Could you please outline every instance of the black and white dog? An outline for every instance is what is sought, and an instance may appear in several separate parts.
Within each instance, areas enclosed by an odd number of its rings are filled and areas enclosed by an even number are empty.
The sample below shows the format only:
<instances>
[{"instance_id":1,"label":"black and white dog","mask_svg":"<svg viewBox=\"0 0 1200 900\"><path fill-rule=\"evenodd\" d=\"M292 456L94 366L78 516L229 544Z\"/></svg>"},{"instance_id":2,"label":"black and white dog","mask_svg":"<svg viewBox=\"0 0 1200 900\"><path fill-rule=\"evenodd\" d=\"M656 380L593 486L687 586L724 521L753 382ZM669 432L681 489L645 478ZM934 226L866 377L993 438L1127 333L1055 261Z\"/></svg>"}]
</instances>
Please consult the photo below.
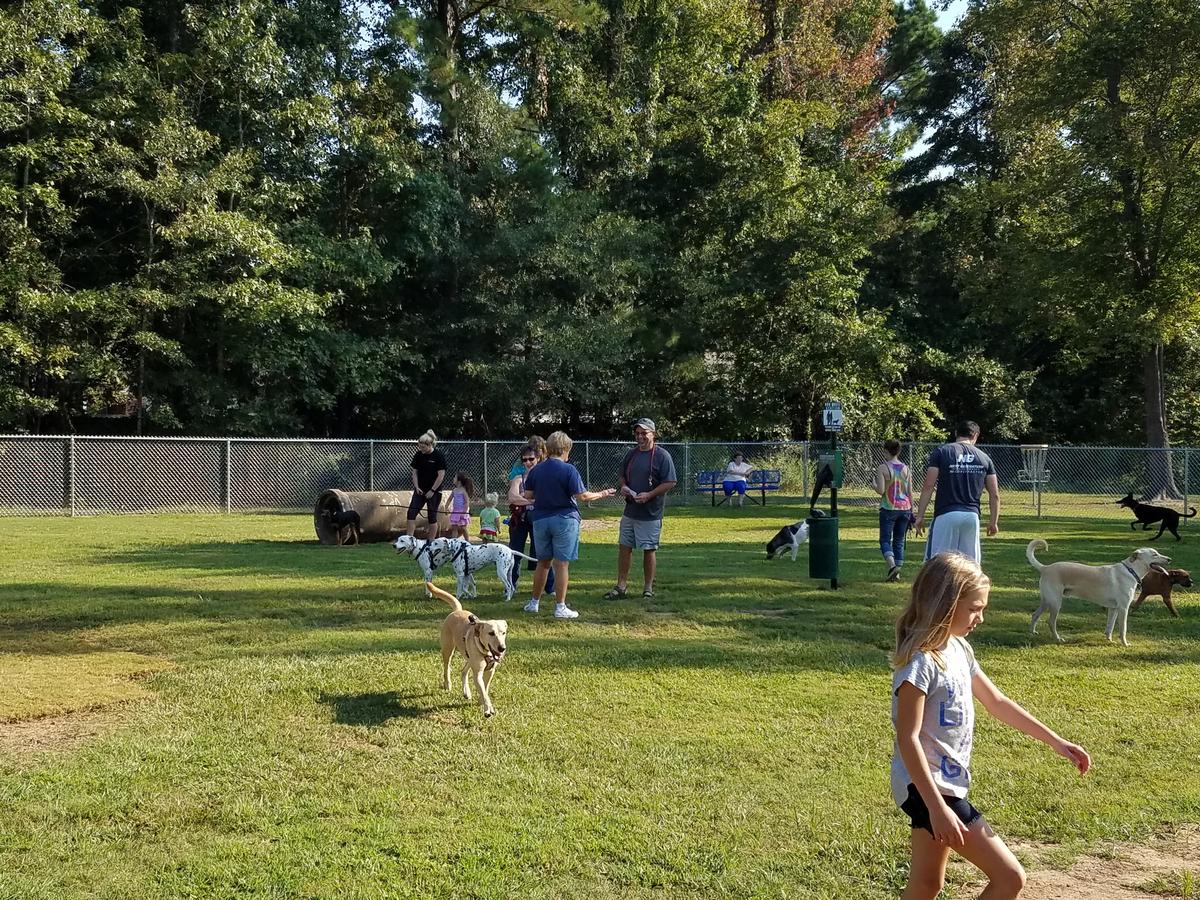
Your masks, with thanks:
<instances>
[{"instance_id":1,"label":"black and white dog","mask_svg":"<svg viewBox=\"0 0 1200 900\"><path fill-rule=\"evenodd\" d=\"M496 573L504 589L506 601L511 600L515 589L511 581L511 572L515 557L536 562L534 558L515 551L501 543L473 544L464 539L437 538L432 541L422 541L402 535L393 543L398 552L411 554L421 567L427 582L431 580L432 572L441 566L448 564L453 566L457 578L456 597L477 597L475 573L490 565L494 565Z\"/></svg>"},{"instance_id":2,"label":"black and white dog","mask_svg":"<svg viewBox=\"0 0 1200 900\"><path fill-rule=\"evenodd\" d=\"M400 535L392 544L398 553L411 555L422 571L423 580L428 583L432 581L433 573L452 561L456 542L446 538L437 538L430 541L404 535ZM427 590L427 598L434 596ZM473 593L475 587L473 582L470 587Z\"/></svg>"},{"instance_id":3,"label":"black and white dog","mask_svg":"<svg viewBox=\"0 0 1200 900\"><path fill-rule=\"evenodd\" d=\"M806 522L801 521L791 525L784 526L766 546L767 558L772 559L790 550L792 562L796 560L799 547L809 538L809 527Z\"/></svg>"}]
</instances>

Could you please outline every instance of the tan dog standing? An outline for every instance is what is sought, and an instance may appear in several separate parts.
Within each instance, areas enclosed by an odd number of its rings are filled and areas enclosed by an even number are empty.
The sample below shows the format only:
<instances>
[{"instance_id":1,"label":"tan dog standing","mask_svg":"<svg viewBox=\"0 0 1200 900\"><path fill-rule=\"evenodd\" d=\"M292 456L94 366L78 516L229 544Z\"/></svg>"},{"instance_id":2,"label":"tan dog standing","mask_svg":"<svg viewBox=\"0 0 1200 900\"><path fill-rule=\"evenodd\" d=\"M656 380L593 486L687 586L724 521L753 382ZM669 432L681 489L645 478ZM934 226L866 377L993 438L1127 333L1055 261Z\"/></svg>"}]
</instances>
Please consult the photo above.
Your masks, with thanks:
<instances>
[{"instance_id":1,"label":"tan dog standing","mask_svg":"<svg viewBox=\"0 0 1200 900\"><path fill-rule=\"evenodd\" d=\"M465 661L462 674L462 690L465 698L471 700L470 680L472 676L479 694L479 702L486 719L495 713L489 694L491 680L506 651L507 622L503 620L483 620L463 609L458 599L427 581L427 590L451 606L452 611L443 622L440 635L443 666L443 688L450 690L450 671L451 659L456 651L462 654Z\"/></svg>"},{"instance_id":2,"label":"tan dog standing","mask_svg":"<svg viewBox=\"0 0 1200 900\"><path fill-rule=\"evenodd\" d=\"M1171 559L1150 548L1139 548L1124 560L1112 565L1096 566L1073 562L1060 562L1044 565L1035 558L1035 551L1049 548L1045 540L1035 539L1028 544L1026 554L1028 561L1039 573L1040 605L1032 616L1031 633L1035 633L1039 616L1048 612L1051 633L1057 641L1062 642L1057 630L1057 618L1065 595L1077 597L1107 608L1106 638L1111 640L1115 625L1119 625L1121 644L1128 645L1126 633L1128 613L1139 586L1153 566L1164 567Z\"/></svg>"},{"instance_id":3,"label":"tan dog standing","mask_svg":"<svg viewBox=\"0 0 1200 900\"><path fill-rule=\"evenodd\" d=\"M1162 597L1172 616L1179 618L1179 614L1172 600L1172 590L1174 586L1189 587L1194 586L1187 570L1176 568L1164 571L1155 567L1142 579L1139 595L1131 608L1137 609L1148 597L1157 595Z\"/></svg>"}]
</instances>

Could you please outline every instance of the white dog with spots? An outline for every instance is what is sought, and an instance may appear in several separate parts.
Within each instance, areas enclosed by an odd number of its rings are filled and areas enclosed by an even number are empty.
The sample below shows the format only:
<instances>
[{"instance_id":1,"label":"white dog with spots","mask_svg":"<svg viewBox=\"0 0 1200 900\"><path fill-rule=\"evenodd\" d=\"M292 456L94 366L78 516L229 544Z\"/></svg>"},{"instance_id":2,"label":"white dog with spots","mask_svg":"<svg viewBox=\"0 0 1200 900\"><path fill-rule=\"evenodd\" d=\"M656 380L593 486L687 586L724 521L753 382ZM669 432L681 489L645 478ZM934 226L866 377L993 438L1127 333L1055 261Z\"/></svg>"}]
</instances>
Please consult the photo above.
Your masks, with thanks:
<instances>
[{"instance_id":1,"label":"white dog with spots","mask_svg":"<svg viewBox=\"0 0 1200 900\"><path fill-rule=\"evenodd\" d=\"M511 600L515 589L511 581L511 570L516 557L536 562L534 558L513 550L502 543L492 543L474 544L464 539L437 538L432 541L422 541L401 534L394 543L397 552L411 554L421 567L426 582L431 582L433 571L447 564L452 566L456 575L456 596L476 598L477 591L474 574L486 567L493 566L504 589L506 601Z\"/></svg>"}]
</instances>

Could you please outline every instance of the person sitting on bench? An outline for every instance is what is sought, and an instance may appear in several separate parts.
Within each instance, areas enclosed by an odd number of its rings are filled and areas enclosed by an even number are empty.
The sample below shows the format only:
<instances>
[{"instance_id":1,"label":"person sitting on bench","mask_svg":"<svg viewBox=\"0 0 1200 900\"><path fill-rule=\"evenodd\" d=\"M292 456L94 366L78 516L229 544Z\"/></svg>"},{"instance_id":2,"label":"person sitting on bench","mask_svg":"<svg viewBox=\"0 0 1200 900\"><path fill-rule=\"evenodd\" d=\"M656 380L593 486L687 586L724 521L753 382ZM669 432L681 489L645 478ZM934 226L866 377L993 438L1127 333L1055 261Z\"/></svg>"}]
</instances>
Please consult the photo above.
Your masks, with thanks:
<instances>
[{"instance_id":1,"label":"person sitting on bench","mask_svg":"<svg viewBox=\"0 0 1200 900\"><path fill-rule=\"evenodd\" d=\"M740 507L744 506L747 488L747 477L752 470L752 466L745 461L742 453L736 451L730 460L724 472L723 479L723 486L725 497L729 499L730 505Z\"/></svg>"}]
</instances>

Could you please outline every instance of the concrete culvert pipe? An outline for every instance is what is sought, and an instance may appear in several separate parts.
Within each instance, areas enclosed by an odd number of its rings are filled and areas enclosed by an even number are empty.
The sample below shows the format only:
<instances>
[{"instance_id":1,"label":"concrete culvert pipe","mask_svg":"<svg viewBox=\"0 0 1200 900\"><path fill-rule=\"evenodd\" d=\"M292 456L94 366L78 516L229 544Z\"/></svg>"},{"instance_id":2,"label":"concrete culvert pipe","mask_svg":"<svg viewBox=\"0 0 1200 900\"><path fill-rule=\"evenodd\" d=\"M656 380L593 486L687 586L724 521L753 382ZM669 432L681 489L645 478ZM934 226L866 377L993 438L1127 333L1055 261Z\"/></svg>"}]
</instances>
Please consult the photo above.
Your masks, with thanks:
<instances>
[{"instance_id":1,"label":"concrete culvert pipe","mask_svg":"<svg viewBox=\"0 0 1200 900\"><path fill-rule=\"evenodd\" d=\"M314 526L319 543L333 545L338 544L338 528L331 524L325 513L338 513L350 510L357 512L360 520L359 539L361 543L374 543L392 540L406 531L407 511L413 491L385 491L349 492L336 489L327 489L320 494L314 506ZM448 533L451 492L445 491L439 509L439 534ZM416 536L425 538L428 528L427 512L423 508L417 519Z\"/></svg>"}]
</instances>

